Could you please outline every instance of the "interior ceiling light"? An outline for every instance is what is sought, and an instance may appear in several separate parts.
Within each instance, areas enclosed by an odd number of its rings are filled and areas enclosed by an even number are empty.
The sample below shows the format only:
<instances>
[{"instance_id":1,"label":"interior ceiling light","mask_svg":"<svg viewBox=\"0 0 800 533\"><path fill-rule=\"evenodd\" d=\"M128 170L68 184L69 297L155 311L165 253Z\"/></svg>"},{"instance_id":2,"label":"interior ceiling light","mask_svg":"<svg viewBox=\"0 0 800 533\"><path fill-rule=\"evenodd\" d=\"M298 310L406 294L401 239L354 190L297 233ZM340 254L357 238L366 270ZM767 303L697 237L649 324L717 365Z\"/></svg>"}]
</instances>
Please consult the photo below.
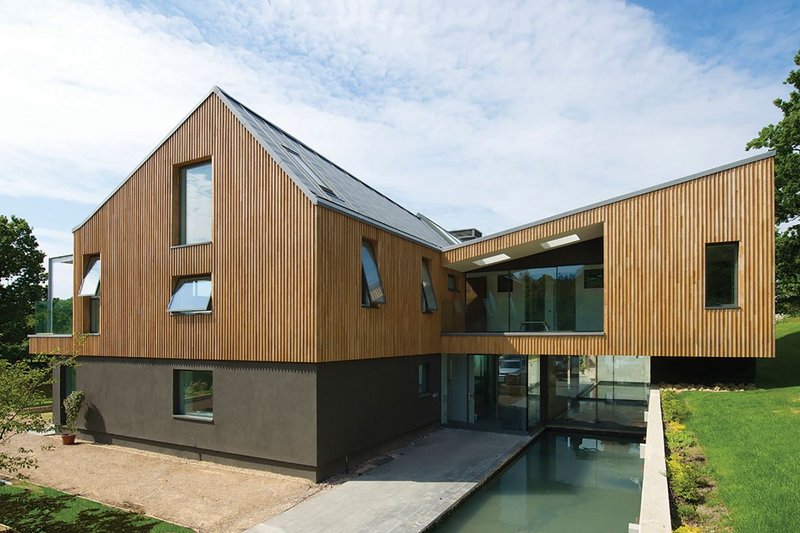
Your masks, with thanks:
<instances>
[{"instance_id":1,"label":"interior ceiling light","mask_svg":"<svg viewBox=\"0 0 800 533\"><path fill-rule=\"evenodd\" d=\"M504 253L484 258L474 261L474 265L475 264L479 266L484 266L492 264L510 259L511 257Z\"/></svg>"},{"instance_id":2,"label":"interior ceiling light","mask_svg":"<svg viewBox=\"0 0 800 533\"><path fill-rule=\"evenodd\" d=\"M546 249L549 249L561 246L580 241L580 239L577 234L573 234L551 240L541 243L541 246Z\"/></svg>"}]
</instances>

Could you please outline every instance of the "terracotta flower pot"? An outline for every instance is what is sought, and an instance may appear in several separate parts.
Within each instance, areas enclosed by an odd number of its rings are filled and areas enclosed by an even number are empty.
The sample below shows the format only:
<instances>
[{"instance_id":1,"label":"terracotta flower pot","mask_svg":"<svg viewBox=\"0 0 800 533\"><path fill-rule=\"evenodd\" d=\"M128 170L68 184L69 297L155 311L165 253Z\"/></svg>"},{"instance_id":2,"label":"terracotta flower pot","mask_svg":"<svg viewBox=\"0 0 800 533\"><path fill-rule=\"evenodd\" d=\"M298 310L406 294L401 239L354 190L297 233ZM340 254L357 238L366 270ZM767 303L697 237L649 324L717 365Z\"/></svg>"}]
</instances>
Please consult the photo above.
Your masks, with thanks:
<instances>
[{"instance_id":1,"label":"terracotta flower pot","mask_svg":"<svg viewBox=\"0 0 800 533\"><path fill-rule=\"evenodd\" d=\"M65 445L74 445L76 436L75 434L63 434L61 435L62 439L62 444Z\"/></svg>"}]
</instances>

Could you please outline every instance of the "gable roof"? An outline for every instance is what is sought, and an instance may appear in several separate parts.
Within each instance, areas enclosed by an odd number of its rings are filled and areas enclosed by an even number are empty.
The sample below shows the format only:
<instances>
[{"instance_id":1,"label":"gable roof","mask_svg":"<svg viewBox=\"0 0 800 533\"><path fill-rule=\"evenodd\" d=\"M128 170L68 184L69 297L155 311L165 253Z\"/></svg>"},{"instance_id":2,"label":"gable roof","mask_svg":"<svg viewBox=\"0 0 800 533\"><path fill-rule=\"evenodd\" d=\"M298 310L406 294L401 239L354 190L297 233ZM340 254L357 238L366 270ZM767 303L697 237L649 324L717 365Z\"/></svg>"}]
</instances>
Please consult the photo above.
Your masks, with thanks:
<instances>
[{"instance_id":1,"label":"gable roof","mask_svg":"<svg viewBox=\"0 0 800 533\"><path fill-rule=\"evenodd\" d=\"M455 242L455 238L442 232L440 228L421 215L415 215L346 171L280 128L265 119L216 86L201 101L103 202L81 223L72 230L79 230L133 175L211 95L216 95L219 99L314 204L326 207L429 247L440 249Z\"/></svg>"},{"instance_id":2,"label":"gable roof","mask_svg":"<svg viewBox=\"0 0 800 533\"><path fill-rule=\"evenodd\" d=\"M321 205L430 247L439 249L454 242L429 225L420 215L415 215L340 167L280 128L265 119L215 86L214 91L246 128L307 196L317 205Z\"/></svg>"}]
</instances>

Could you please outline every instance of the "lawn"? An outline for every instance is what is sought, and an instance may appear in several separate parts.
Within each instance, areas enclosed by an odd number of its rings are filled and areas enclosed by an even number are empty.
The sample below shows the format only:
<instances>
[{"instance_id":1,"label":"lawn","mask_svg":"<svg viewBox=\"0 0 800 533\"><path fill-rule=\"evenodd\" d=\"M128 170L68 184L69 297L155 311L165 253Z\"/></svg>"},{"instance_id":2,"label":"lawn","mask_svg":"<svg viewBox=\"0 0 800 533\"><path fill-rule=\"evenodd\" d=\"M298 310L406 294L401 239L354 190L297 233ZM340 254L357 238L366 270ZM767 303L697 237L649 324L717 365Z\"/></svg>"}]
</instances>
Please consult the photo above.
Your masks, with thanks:
<instances>
[{"instance_id":1,"label":"lawn","mask_svg":"<svg viewBox=\"0 0 800 533\"><path fill-rule=\"evenodd\" d=\"M718 484L719 495L729 509L735 532L779 532L800 531L800 318L785 320L777 325L777 359L758 361L756 383L760 390L741 392L684 392L681 396L685 398L692 413L686 422L686 427L698 437Z\"/></svg>"},{"instance_id":2,"label":"lawn","mask_svg":"<svg viewBox=\"0 0 800 533\"><path fill-rule=\"evenodd\" d=\"M153 518L108 507L92 501L76 497L48 488L15 481L13 486L0 486L0 522L21 533L36 532L61 533L116 533L120 532L143 533L191 532L192 530L170 524Z\"/></svg>"}]
</instances>

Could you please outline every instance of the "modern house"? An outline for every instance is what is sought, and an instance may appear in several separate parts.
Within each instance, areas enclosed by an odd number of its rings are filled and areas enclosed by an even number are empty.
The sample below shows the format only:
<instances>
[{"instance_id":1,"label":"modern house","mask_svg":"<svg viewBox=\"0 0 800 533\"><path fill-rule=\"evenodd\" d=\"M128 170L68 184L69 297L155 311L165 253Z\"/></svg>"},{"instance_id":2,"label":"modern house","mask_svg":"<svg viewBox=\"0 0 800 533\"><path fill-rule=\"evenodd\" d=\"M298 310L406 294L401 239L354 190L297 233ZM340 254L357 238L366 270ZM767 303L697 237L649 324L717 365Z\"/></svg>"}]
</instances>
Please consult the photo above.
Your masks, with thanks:
<instances>
[{"instance_id":1,"label":"modern house","mask_svg":"<svg viewBox=\"0 0 800 533\"><path fill-rule=\"evenodd\" d=\"M87 404L80 424L84 437L233 464L251 465L320 480L386 447L442 424L505 431L526 431L546 425L616 429L639 427L648 385L670 374L716 380L728 374L746 377L757 358L774 356L773 156L765 154L492 235L471 230L449 233L422 215L414 215L215 87L96 211L75 229L73 257L55 258L51 265L73 265L72 331L59 335L51 315L48 331L31 336L31 352L77 351L80 367L62 371L54 391L58 399L76 387L86 392Z\"/></svg>"}]
</instances>

